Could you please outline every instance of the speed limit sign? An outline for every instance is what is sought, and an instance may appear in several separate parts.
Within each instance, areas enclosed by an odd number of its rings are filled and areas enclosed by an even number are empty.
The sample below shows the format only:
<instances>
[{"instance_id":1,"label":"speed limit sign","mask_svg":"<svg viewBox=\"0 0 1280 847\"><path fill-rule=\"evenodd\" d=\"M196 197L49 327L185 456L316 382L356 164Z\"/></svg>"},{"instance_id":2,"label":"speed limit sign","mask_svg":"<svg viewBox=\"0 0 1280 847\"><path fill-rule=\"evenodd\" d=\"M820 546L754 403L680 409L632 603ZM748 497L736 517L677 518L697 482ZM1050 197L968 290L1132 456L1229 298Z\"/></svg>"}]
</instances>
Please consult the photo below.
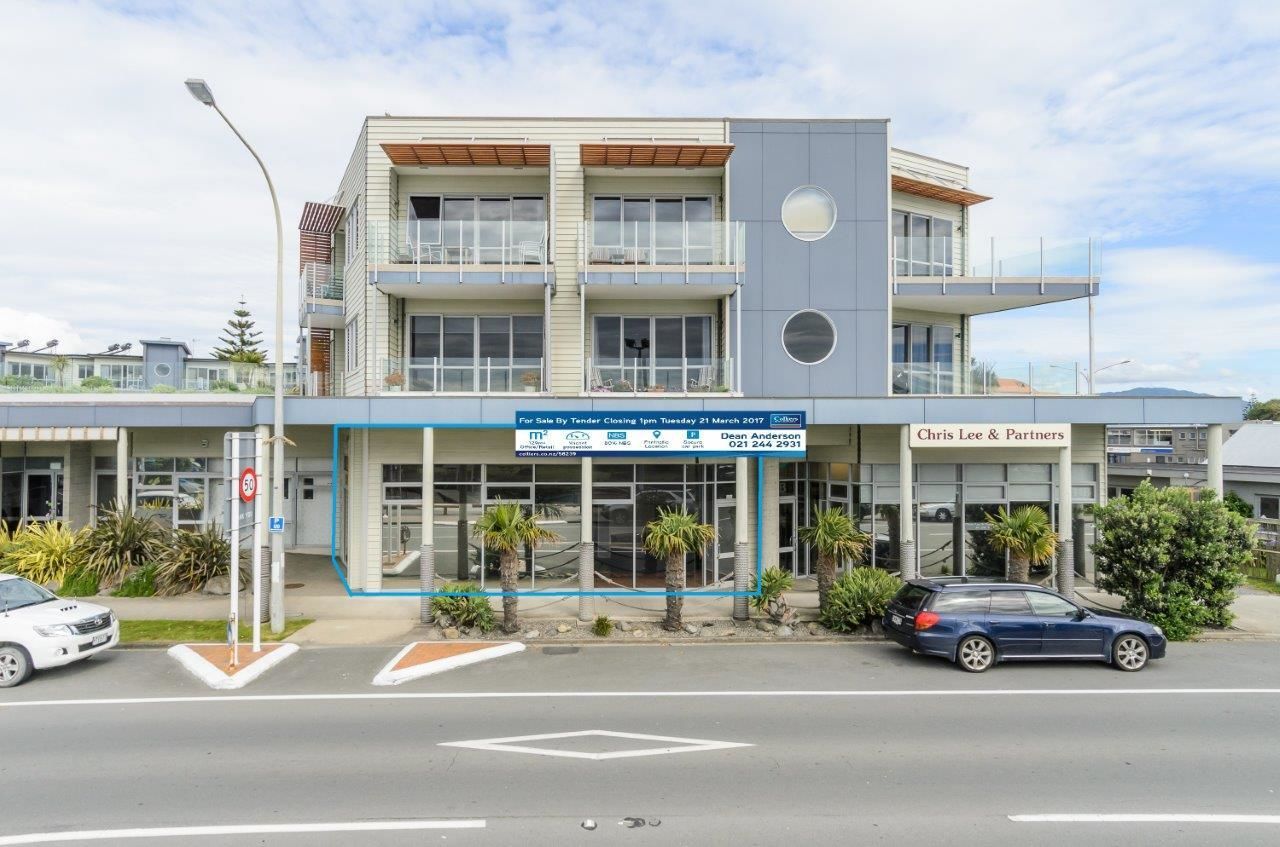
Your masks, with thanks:
<instances>
[{"instance_id":1,"label":"speed limit sign","mask_svg":"<svg viewBox=\"0 0 1280 847\"><path fill-rule=\"evenodd\" d=\"M252 466L244 469L239 479L240 497L244 502L248 503L252 502L257 492L258 484L258 478Z\"/></svg>"}]
</instances>

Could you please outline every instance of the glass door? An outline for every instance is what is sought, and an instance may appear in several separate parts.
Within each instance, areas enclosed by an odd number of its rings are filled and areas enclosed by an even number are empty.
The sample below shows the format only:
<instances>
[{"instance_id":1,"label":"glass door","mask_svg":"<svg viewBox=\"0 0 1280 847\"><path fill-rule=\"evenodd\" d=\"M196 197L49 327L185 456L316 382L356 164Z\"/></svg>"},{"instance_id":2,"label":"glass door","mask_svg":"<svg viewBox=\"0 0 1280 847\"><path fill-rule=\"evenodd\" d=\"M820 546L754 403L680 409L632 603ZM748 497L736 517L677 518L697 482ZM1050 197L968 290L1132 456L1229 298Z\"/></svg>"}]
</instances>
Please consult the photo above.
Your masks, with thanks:
<instances>
[{"instance_id":1,"label":"glass door","mask_svg":"<svg viewBox=\"0 0 1280 847\"><path fill-rule=\"evenodd\" d=\"M62 496L61 473L57 471L27 471L25 484L26 502L26 517L30 520L44 521L57 519L62 513Z\"/></svg>"},{"instance_id":2,"label":"glass door","mask_svg":"<svg viewBox=\"0 0 1280 847\"><path fill-rule=\"evenodd\" d=\"M730 499L721 499L716 502L715 509L716 551L715 558L716 566L715 581L732 580L734 569L736 530L736 502Z\"/></svg>"},{"instance_id":3,"label":"glass door","mask_svg":"<svg viewBox=\"0 0 1280 847\"><path fill-rule=\"evenodd\" d=\"M784 498L779 501L778 540L778 565L780 569L791 571L797 577L807 575L802 572L802 567L796 556L796 498Z\"/></svg>"},{"instance_id":4,"label":"glass door","mask_svg":"<svg viewBox=\"0 0 1280 847\"><path fill-rule=\"evenodd\" d=\"M635 391L647 390L650 383L650 358L652 346L652 329L651 318L646 317L624 317L622 323L624 370L623 378L630 384Z\"/></svg>"}]
</instances>

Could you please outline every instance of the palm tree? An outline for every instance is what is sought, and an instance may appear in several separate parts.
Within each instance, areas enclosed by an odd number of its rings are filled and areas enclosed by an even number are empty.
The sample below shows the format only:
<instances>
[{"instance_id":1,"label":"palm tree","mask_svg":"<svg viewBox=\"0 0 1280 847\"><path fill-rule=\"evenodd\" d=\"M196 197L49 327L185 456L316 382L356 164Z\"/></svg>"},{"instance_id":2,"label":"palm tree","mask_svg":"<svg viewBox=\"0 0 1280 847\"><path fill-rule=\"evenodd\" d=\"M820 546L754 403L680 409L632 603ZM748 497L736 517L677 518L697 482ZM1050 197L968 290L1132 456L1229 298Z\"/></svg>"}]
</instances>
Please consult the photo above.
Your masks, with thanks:
<instances>
[{"instance_id":1,"label":"palm tree","mask_svg":"<svg viewBox=\"0 0 1280 847\"><path fill-rule=\"evenodd\" d=\"M864 555L871 537L857 528L849 514L842 507L832 506L816 510L812 525L799 528L799 536L802 541L816 549L818 556L816 572L819 593L820 611L826 611L829 592L835 581L835 573L838 561L859 559Z\"/></svg>"},{"instance_id":2,"label":"palm tree","mask_svg":"<svg viewBox=\"0 0 1280 847\"><path fill-rule=\"evenodd\" d=\"M488 507L476 522L472 533L481 540L485 548L499 555L500 581L503 597L503 630L509 634L519 630L517 609L518 599L515 594L521 552L527 547L535 547L541 543L560 540L558 535L538 525L536 516L526 513L519 503L498 502Z\"/></svg>"},{"instance_id":3,"label":"palm tree","mask_svg":"<svg viewBox=\"0 0 1280 847\"><path fill-rule=\"evenodd\" d=\"M681 629L683 598L675 595L685 589L685 556L702 550L715 539L715 528L702 522L682 506L675 508L659 508L657 519L647 524L644 545L647 551L657 558L665 560L666 616L662 626L670 632Z\"/></svg>"},{"instance_id":4,"label":"palm tree","mask_svg":"<svg viewBox=\"0 0 1280 847\"><path fill-rule=\"evenodd\" d=\"M995 516L986 513L985 519L991 526L988 543L995 549L1009 554L1011 561L1011 579L1016 582L1028 582L1031 563L1038 564L1052 559L1057 545L1057 537L1044 510L1034 505L1024 505L1010 513L1002 506Z\"/></svg>"}]
</instances>

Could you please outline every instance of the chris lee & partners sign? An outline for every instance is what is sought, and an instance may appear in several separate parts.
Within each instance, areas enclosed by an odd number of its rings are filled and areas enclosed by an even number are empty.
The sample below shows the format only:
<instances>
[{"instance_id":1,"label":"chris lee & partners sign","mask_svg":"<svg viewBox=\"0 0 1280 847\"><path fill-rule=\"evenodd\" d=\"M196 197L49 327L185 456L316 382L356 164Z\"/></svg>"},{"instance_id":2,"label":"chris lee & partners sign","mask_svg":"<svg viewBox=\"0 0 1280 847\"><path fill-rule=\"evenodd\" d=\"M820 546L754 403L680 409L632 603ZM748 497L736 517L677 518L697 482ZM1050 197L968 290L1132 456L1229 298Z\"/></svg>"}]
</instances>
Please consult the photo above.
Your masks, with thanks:
<instances>
[{"instance_id":1,"label":"chris lee & partners sign","mask_svg":"<svg viewBox=\"0 0 1280 847\"><path fill-rule=\"evenodd\" d=\"M912 448L926 447L1069 447L1071 443L1071 426L1066 424L911 424L909 443Z\"/></svg>"},{"instance_id":2,"label":"chris lee & partners sign","mask_svg":"<svg viewBox=\"0 0 1280 847\"><path fill-rule=\"evenodd\" d=\"M543 457L701 455L782 457L803 458L805 454L805 413L798 411L770 412L643 412L586 413L570 412L516 412L515 451L517 457Z\"/></svg>"}]
</instances>

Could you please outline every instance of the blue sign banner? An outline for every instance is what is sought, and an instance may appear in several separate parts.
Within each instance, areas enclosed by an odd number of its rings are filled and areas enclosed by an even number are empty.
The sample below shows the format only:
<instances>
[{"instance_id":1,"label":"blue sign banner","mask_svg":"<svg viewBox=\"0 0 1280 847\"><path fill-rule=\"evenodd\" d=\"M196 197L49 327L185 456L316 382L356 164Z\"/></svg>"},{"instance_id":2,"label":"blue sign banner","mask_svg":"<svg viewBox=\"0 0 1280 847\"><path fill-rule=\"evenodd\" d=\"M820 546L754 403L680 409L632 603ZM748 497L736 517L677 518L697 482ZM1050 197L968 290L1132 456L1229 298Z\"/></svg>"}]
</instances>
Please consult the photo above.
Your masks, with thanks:
<instances>
[{"instance_id":1,"label":"blue sign banner","mask_svg":"<svg viewBox=\"0 0 1280 847\"><path fill-rule=\"evenodd\" d=\"M517 412L515 426L515 451L517 457L646 456L658 455L803 457L805 453L806 419L804 411L720 412L659 412L646 410L606 412Z\"/></svg>"}]
</instances>

